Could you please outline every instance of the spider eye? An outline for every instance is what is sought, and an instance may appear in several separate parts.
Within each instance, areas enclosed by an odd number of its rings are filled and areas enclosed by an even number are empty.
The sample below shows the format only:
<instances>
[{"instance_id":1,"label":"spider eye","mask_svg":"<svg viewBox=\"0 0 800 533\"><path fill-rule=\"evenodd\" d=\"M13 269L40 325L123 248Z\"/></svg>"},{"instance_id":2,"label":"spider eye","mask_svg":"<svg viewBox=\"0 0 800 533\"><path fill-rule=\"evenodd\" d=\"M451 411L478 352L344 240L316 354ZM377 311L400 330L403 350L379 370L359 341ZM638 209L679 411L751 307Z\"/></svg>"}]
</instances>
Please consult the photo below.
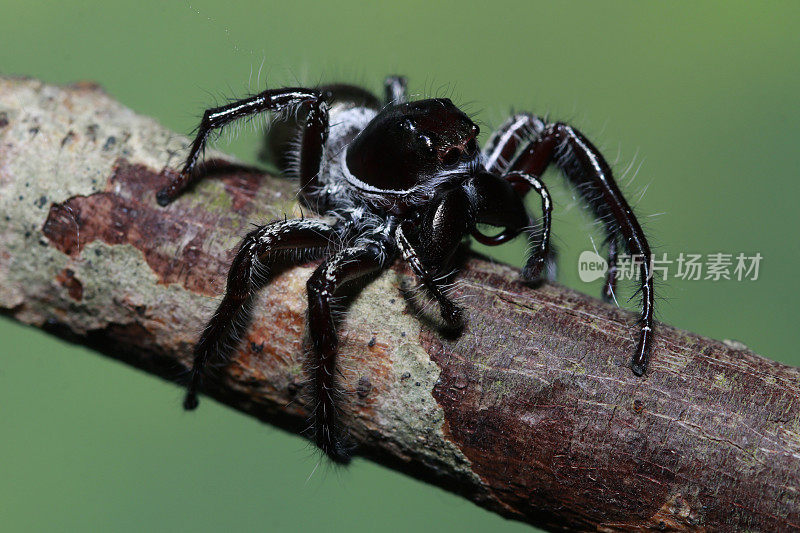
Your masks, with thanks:
<instances>
[{"instance_id":1,"label":"spider eye","mask_svg":"<svg viewBox=\"0 0 800 533\"><path fill-rule=\"evenodd\" d=\"M477 152L478 148L477 142L474 138L469 140L466 146L466 150L467 154L471 156L475 154Z\"/></svg>"},{"instance_id":2,"label":"spider eye","mask_svg":"<svg viewBox=\"0 0 800 533\"><path fill-rule=\"evenodd\" d=\"M442 158L442 164L446 167L451 167L456 165L459 161L461 157L461 150L458 148L451 148L446 152Z\"/></svg>"}]
</instances>

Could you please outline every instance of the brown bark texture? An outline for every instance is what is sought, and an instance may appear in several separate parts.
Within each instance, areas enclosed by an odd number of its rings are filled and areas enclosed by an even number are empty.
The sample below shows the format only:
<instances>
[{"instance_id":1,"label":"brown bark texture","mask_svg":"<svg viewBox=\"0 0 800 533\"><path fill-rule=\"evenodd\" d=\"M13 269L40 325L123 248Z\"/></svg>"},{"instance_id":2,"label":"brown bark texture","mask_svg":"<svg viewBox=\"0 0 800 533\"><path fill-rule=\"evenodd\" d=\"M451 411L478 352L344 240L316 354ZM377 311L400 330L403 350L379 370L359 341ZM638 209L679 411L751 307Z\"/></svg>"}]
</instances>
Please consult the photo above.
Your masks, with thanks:
<instances>
[{"instance_id":1,"label":"brown bark texture","mask_svg":"<svg viewBox=\"0 0 800 533\"><path fill-rule=\"evenodd\" d=\"M341 325L341 356L344 421L361 455L456 492L499 514L551 530L774 531L800 526L800 386L798 370L760 357L739 343L715 341L659 323L649 374L636 378L627 366L637 334L632 314L552 283L533 289L520 283L515 269L467 256L454 295L467 310L467 329L457 336L439 328L435 311L407 295L414 279L400 263L348 295ZM190 364L193 344L224 289L226 271L240 239L253 224L299 214L293 182L264 175L219 154L209 154L208 177L168 208L157 207L154 194L165 182L164 169L178 166L188 140L125 108L90 83L56 88L31 79L0 78L0 310L15 319L69 338L165 378L179 381ZM208 383L207 395L265 421L296 432L307 426L304 363L307 348L305 282L315 265L281 269L257 296L252 322L235 357Z\"/></svg>"}]
</instances>

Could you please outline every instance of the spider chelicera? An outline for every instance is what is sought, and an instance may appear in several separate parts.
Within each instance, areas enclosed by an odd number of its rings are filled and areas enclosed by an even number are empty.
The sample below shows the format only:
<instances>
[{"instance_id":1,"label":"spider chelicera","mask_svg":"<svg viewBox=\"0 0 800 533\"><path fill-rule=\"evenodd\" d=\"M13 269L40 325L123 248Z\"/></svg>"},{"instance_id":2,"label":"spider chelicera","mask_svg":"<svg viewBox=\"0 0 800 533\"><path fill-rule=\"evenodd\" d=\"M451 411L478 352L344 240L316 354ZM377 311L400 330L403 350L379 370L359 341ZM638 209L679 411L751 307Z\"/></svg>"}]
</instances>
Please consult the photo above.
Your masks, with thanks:
<instances>
[{"instance_id":1,"label":"spider chelicera","mask_svg":"<svg viewBox=\"0 0 800 533\"><path fill-rule=\"evenodd\" d=\"M578 130L564 123L551 123L526 113L512 115L490 138L482 152L477 145L478 126L446 97L407 102L405 78L392 76L385 81L385 102L363 88L347 85L273 89L205 112L183 168L157 196L159 204L166 207L195 178L193 170L211 132L236 120L271 110L301 117L291 151L277 156L300 179L299 201L333 222L308 218L277 221L257 228L245 237L229 270L225 295L197 343L184 408L194 410L206 366L229 355L237 341L237 326L247 315L249 302L273 259L282 254L297 259L325 258L307 282L309 331L314 359L310 372L314 402L312 420L315 443L334 461L346 463L351 454L337 420L335 372L338 340L332 309L334 294L343 283L390 267L399 254L438 303L444 320L455 328L462 322L462 310L448 298L437 276L464 237L470 234L483 244L498 245L526 232L533 245L522 274L525 280L537 280L548 258L552 203L541 177L550 163L559 168L606 229L609 268L602 296L613 298L617 257L620 248L639 258L642 301L639 336L630 368L638 375L645 373L653 334L653 288L649 245L637 219L619 189L603 156ZM534 222L521 200L532 189L541 196L542 231L533 231ZM503 228L499 235L487 236L477 230L476 223Z\"/></svg>"}]
</instances>

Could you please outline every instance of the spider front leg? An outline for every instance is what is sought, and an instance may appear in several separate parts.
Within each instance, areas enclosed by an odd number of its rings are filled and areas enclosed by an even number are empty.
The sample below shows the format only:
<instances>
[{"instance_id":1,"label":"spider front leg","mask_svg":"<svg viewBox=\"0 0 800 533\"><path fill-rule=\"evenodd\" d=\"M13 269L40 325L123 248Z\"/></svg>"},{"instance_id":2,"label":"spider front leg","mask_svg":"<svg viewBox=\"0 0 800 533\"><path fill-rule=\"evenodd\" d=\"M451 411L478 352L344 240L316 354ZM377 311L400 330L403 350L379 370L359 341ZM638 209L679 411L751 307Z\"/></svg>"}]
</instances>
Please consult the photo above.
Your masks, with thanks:
<instances>
[{"instance_id":1,"label":"spider front leg","mask_svg":"<svg viewBox=\"0 0 800 533\"><path fill-rule=\"evenodd\" d=\"M250 299L267 274L265 268L279 251L303 251L297 259L310 259L318 252L325 249L336 236L335 230L329 225L317 220L298 219L272 223L252 231L243 241L228 273L226 292L214 315L204 330L194 350L194 360L184 404L186 410L196 409L198 402L197 396L208 363L214 358L224 360L235 349L241 329L240 324L246 322Z\"/></svg>"},{"instance_id":2,"label":"spider front leg","mask_svg":"<svg viewBox=\"0 0 800 533\"><path fill-rule=\"evenodd\" d=\"M332 302L337 289L345 282L385 268L391 263L392 255L387 245L378 239L362 246L346 248L324 262L317 268L307 283L307 289L309 302L308 327L315 359L311 372L313 386L314 404L312 416L315 444L335 462L346 463L350 461L350 452L340 433L337 423L338 417L335 394L336 359L338 348L338 338L332 310Z\"/></svg>"},{"instance_id":3,"label":"spider front leg","mask_svg":"<svg viewBox=\"0 0 800 533\"><path fill-rule=\"evenodd\" d=\"M157 200L160 206L165 206L172 202L193 180L192 172L211 132L239 119L268 111L279 111L295 109L302 104L308 104L310 108L307 118L300 153L300 174L302 185L307 185L318 173L322 155L322 149L328 134L328 115L326 101L330 95L323 91L301 88L285 88L279 89L267 90L257 95L219 107L206 110L204 114L188 156L180 173L172 178L170 183L157 193Z\"/></svg>"},{"instance_id":4,"label":"spider front leg","mask_svg":"<svg viewBox=\"0 0 800 533\"><path fill-rule=\"evenodd\" d=\"M631 366L635 374L642 375L646 370L652 343L654 296L650 247L637 219L613 178L610 167L597 149L578 131L565 123L554 123L548 125L522 150L509 167L510 172L523 172L538 177L542 175L549 164L554 163L563 173L593 210L595 215L605 224L614 265L616 261L616 241L621 240L631 255L641 261L640 268L642 299L641 326L639 339ZM608 290L613 291L613 282L606 282Z\"/></svg>"}]
</instances>

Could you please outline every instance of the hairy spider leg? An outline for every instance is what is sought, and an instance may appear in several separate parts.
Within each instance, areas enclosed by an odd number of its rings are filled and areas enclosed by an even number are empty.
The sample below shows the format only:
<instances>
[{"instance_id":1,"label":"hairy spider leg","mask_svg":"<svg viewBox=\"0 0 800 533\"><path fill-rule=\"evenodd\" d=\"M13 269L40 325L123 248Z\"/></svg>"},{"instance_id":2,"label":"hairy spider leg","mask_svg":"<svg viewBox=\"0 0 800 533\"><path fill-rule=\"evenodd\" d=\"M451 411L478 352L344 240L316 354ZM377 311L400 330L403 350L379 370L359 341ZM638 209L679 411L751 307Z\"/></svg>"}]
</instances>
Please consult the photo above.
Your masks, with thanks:
<instances>
[{"instance_id":1,"label":"hairy spider leg","mask_svg":"<svg viewBox=\"0 0 800 533\"><path fill-rule=\"evenodd\" d=\"M564 123L553 123L547 125L538 137L528 143L511 164L509 168L510 172L523 172L540 178L550 163L554 163L563 173L593 210L596 217L604 223L610 244L620 238L630 254L641 261L640 268L642 299L642 309L640 317L640 335L631 366L635 375L642 375L646 370L653 337L653 320L654 298L650 247L638 221L614 180L609 166L601 154L579 131ZM612 250L615 255L617 250L615 245Z\"/></svg>"},{"instance_id":2,"label":"hairy spider leg","mask_svg":"<svg viewBox=\"0 0 800 533\"><path fill-rule=\"evenodd\" d=\"M483 151L483 158L485 167L488 171L501 174L506 173L523 143L538 138L547 127L547 123L542 119L530 113L519 113L511 116L491 135ZM608 246L608 269L602 291L602 296L605 301L612 301L615 295L618 252L618 242L616 233L608 233L605 242ZM556 267L556 251L551 243L544 260L544 267L546 271L546 277L553 280ZM500 244L506 240L498 241L490 237L482 236L485 240L481 240L476 236L480 242L490 245ZM519 189L521 194L526 194L527 190ZM542 231L549 230L549 226L544 226ZM529 274L534 273L527 268ZM538 179L542 176L532 176ZM502 234L495 237L501 238ZM546 203L543 197L542 202Z\"/></svg>"},{"instance_id":3,"label":"hairy spider leg","mask_svg":"<svg viewBox=\"0 0 800 533\"><path fill-rule=\"evenodd\" d=\"M198 404L197 396L207 366L212 359L225 360L236 347L238 336L247 321L250 302L253 294L265 280L269 264L279 252L300 252L295 256L288 257L299 261L311 259L320 255L336 237L336 231L329 225L315 219L294 219L261 226L247 235L242 242L228 273L226 292L214 315L205 328L194 350L194 360L183 408L190 410L195 409Z\"/></svg>"},{"instance_id":4,"label":"hairy spider leg","mask_svg":"<svg viewBox=\"0 0 800 533\"><path fill-rule=\"evenodd\" d=\"M606 275L605 282L602 291L602 299L607 302L613 302L616 298L616 287L618 268L618 236L609 233L606 238L608 253L608 268Z\"/></svg>"},{"instance_id":5,"label":"hairy spider leg","mask_svg":"<svg viewBox=\"0 0 800 533\"><path fill-rule=\"evenodd\" d=\"M550 255L550 238L552 218L552 199L544 183L537 176L524 172L514 171L506 174L502 177L510 183L522 198L531 188L541 196L542 224L541 233L530 254L523 270L523 278L527 280L535 280L539 278Z\"/></svg>"},{"instance_id":6,"label":"hairy spider leg","mask_svg":"<svg viewBox=\"0 0 800 533\"><path fill-rule=\"evenodd\" d=\"M337 424L336 389L335 377L338 346L338 338L332 310L332 301L338 288L345 282L385 268L390 265L393 259L393 250L387 243L378 240L354 247L346 248L331 256L317 268L306 284L309 302L308 327L315 358L313 367L311 371L315 404L312 417L315 443L333 461L344 464L350 461L350 451L341 434Z\"/></svg>"},{"instance_id":7,"label":"hairy spider leg","mask_svg":"<svg viewBox=\"0 0 800 533\"><path fill-rule=\"evenodd\" d=\"M389 76L384 80L385 99L387 104L401 104L407 102L407 79L402 76Z\"/></svg>"},{"instance_id":8,"label":"hairy spider leg","mask_svg":"<svg viewBox=\"0 0 800 533\"><path fill-rule=\"evenodd\" d=\"M296 145L306 123L308 110L299 106L293 116L284 116L285 120L273 122L266 133L262 147L258 155L261 160L274 163L285 177L296 177L298 158L302 160L302 155L298 151ZM336 83L318 86L315 89L330 97L326 100L329 106L341 103L349 106L364 107L377 110L381 108L383 102L369 91L361 87L348 84ZM313 178L315 166L311 164L307 169ZM307 195L309 191L300 192Z\"/></svg>"},{"instance_id":9,"label":"hairy spider leg","mask_svg":"<svg viewBox=\"0 0 800 533\"><path fill-rule=\"evenodd\" d=\"M511 116L496 130L490 136L483 150L483 160L485 169L489 172L502 175L506 173L521 144L534 137L546 126L538 117L529 113L519 113Z\"/></svg>"},{"instance_id":10,"label":"hairy spider leg","mask_svg":"<svg viewBox=\"0 0 800 533\"><path fill-rule=\"evenodd\" d=\"M170 183L157 193L157 200L160 206L166 206L176 198L194 179L192 172L211 132L239 119L268 111L296 110L299 106L306 104L310 106L300 152L300 175L303 188L311 182L319 172L324 144L328 133L328 121L327 100L331 95L324 91L301 88L284 88L264 91L256 95L205 111L188 156L180 173L172 178Z\"/></svg>"}]
</instances>

